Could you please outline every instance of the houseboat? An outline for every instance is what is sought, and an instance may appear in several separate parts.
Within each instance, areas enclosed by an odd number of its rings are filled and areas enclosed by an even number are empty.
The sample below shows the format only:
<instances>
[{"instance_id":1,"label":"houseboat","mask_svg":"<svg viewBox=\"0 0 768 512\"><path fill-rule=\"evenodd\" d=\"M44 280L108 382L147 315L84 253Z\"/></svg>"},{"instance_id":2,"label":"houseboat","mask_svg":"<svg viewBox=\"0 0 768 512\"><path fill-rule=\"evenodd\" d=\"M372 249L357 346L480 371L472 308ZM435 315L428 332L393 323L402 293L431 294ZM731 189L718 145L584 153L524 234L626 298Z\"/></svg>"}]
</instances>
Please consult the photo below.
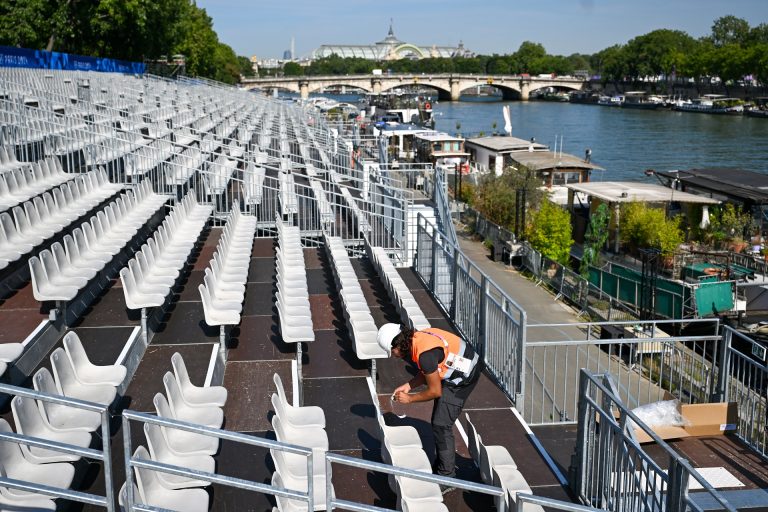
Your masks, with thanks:
<instances>
[{"instance_id":1,"label":"houseboat","mask_svg":"<svg viewBox=\"0 0 768 512\"><path fill-rule=\"evenodd\" d=\"M440 132L434 132L432 133L424 133L415 135L414 140L416 148L416 162L421 163L430 163L436 168L441 168L448 173L453 173L459 168L463 174L469 173L469 154L465 149L465 139Z\"/></svg>"},{"instance_id":2,"label":"houseboat","mask_svg":"<svg viewBox=\"0 0 768 512\"><path fill-rule=\"evenodd\" d=\"M649 110L653 110L665 107L665 100L663 97L656 95L650 95L644 91L630 91L625 93L623 102L621 105L622 108L627 108Z\"/></svg>"},{"instance_id":3,"label":"houseboat","mask_svg":"<svg viewBox=\"0 0 768 512\"><path fill-rule=\"evenodd\" d=\"M708 94L698 98L688 101L683 101L676 104L672 109L685 112L704 113L726 115L741 115L744 111L743 100L736 98L731 98L715 94Z\"/></svg>"}]
</instances>

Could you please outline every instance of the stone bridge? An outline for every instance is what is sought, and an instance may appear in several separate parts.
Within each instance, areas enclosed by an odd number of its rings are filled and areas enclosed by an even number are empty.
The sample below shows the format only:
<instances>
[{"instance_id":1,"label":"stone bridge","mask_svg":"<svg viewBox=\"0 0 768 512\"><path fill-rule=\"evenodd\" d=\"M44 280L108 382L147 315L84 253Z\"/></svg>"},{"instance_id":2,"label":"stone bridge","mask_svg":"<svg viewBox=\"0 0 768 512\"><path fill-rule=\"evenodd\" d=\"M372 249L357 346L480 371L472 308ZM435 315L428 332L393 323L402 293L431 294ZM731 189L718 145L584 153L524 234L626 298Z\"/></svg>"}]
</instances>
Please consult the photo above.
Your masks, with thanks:
<instances>
[{"instance_id":1,"label":"stone bridge","mask_svg":"<svg viewBox=\"0 0 768 512\"><path fill-rule=\"evenodd\" d=\"M249 78L241 80L241 86L247 89L259 88L269 91L280 89L298 93L303 98L307 98L310 93L322 91L331 86L345 86L359 89L372 93L378 93L403 86L417 85L436 89L441 100L458 101L462 91L481 85L490 85L502 91L504 99L519 99L526 102L531 92L541 88L552 87L560 89L581 90L588 81L575 77L533 77L525 75L486 75L464 74L385 74L376 75L314 76Z\"/></svg>"}]
</instances>

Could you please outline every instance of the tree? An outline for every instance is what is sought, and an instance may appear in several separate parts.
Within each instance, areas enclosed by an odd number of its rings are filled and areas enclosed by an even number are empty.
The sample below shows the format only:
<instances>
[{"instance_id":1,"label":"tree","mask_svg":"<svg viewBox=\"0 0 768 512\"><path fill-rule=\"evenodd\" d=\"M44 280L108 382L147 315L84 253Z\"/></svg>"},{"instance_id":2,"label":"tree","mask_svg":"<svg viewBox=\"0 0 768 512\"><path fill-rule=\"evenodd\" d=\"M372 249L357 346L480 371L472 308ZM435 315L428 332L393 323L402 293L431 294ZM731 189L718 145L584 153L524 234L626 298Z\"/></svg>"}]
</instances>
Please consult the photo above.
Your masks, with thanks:
<instances>
[{"instance_id":1,"label":"tree","mask_svg":"<svg viewBox=\"0 0 768 512\"><path fill-rule=\"evenodd\" d=\"M283 72L285 76L302 76L304 73L304 68L295 62L286 62L283 67Z\"/></svg>"},{"instance_id":2,"label":"tree","mask_svg":"<svg viewBox=\"0 0 768 512\"><path fill-rule=\"evenodd\" d=\"M609 234L610 212L607 203L601 203L590 216L589 223L585 236L583 248L583 254L580 266L580 273L584 278L589 278L589 267L599 264L600 258L600 252L607 242Z\"/></svg>"},{"instance_id":3,"label":"tree","mask_svg":"<svg viewBox=\"0 0 768 512\"><path fill-rule=\"evenodd\" d=\"M520 46L515 55L520 67L523 72L531 73L531 69L534 65L537 59L541 59L547 56L546 50L541 44L528 41L524 41Z\"/></svg>"},{"instance_id":4,"label":"tree","mask_svg":"<svg viewBox=\"0 0 768 512\"><path fill-rule=\"evenodd\" d=\"M533 208L537 208L544 196L544 192L539 188L541 184L529 170L521 166L517 168L507 167L499 177L492 173L483 177L476 189L473 204L482 214L492 222L507 228L514 228L517 190L525 190L526 204Z\"/></svg>"},{"instance_id":5,"label":"tree","mask_svg":"<svg viewBox=\"0 0 768 512\"><path fill-rule=\"evenodd\" d=\"M719 47L734 44L739 46L746 44L750 34L750 24L745 20L731 15L727 15L714 21L712 28L711 38L715 46Z\"/></svg>"},{"instance_id":6,"label":"tree","mask_svg":"<svg viewBox=\"0 0 768 512\"><path fill-rule=\"evenodd\" d=\"M240 70L240 74L245 77L250 77L254 76L253 67L251 61L247 57L243 56L238 56L237 59Z\"/></svg>"},{"instance_id":7,"label":"tree","mask_svg":"<svg viewBox=\"0 0 768 512\"><path fill-rule=\"evenodd\" d=\"M662 256L672 256L678 247L684 240L684 235L680 227L680 216L667 220L665 211L660 208L651 208L646 203L634 202L622 205L620 216L620 231L622 241L631 245L636 249L645 248L655 248L660 250Z\"/></svg>"},{"instance_id":8,"label":"tree","mask_svg":"<svg viewBox=\"0 0 768 512\"><path fill-rule=\"evenodd\" d=\"M573 243L570 213L547 199L543 201L539 209L533 213L532 217L527 229L528 240L532 247L546 257L563 265L567 265L570 258L570 249Z\"/></svg>"}]
</instances>

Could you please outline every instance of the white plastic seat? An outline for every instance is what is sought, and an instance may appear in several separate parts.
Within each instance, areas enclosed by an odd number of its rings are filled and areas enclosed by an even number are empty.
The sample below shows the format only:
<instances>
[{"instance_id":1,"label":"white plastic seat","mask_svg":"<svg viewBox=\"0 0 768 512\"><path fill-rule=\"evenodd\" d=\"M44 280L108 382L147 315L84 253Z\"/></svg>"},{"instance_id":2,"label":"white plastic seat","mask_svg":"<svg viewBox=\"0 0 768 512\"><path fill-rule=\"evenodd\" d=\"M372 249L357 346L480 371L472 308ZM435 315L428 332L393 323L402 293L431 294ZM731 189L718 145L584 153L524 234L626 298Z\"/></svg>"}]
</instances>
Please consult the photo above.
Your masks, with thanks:
<instances>
[{"instance_id":1,"label":"white plastic seat","mask_svg":"<svg viewBox=\"0 0 768 512\"><path fill-rule=\"evenodd\" d=\"M82 447L89 447L92 437L90 433L81 431L62 430L54 429L41 414L34 400L17 396L11 402L13 418L18 433L33 437L56 441ZM35 447L20 445L25 457L31 462L38 464L58 462L73 462L79 460L81 456Z\"/></svg>"},{"instance_id":2,"label":"white plastic seat","mask_svg":"<svg viewBox=\"0 0 768 512\"><path fill-rule=\"evenodd\" d=\"M135 480L138 491L138 502L156 507L184 512L207 512L209 505L209 496L207 492L201 489L182 489L176 490L167 488L163 485L158 472L134 467ZM134 453L133 457L149 460L150 456L146 448L139 446Z\"/></svg>"},{"instance_id":3,"label":"white plastic seat","mask_svg":"<svg viewBox=\"0 0 768 512\"><path fill-rule=\"evenodd\" d=\"M217 453L219 446L219 438L208 436L172 428L160 427L170 449L177 455L213 455ZM153 400L156 410L158 416L172 419L176 419L173 414L166 398L162 393L157 393Z\"/></svg>"},{"instance_id":4,"label":"white plastic seat","mask_svg":"<svg viewBox=\"0 0 768 512\"><path fill-rule=\"evenodd\" d=\"M71 269L67 266L63 267L59 266L50 250L46 249L39 253L39 258L48 277L50 283L54 286L69 287L73 287L79 290L87 285L88 279L83 276L77 275L76 270ZM66 259L63 263L68 263Z\"/></svg>"},{"instance_id":5,"label":"white plastic seat","mask_svg":"<svg viewBox=\"0 0 768 512\"><path fill-rule=\"evenodd\" d=\"M171 359L174 375L181 391L183 400L188 404L192 406L213 407L223 407L227 399L227 389L222 386L197 386L192 383L182 356L178 352L173 354Z\"/></svg>"},{"instance_id":6,"label":"white plastic seat","mask_svg":"<svg viewBox=\"0 0 768 512\"><path fill-rule=\"evenodd\" d=\"M62 395L104 405L108 405L112 403L116 396L116 387L108 384L84 384L77 380L76 374L71 362L64 349L60 347L55 350L51 353L50 359L57 388Z\"/></svg>"},{"instance_id":7,"label":"white plastic seat","mask_svg":"<svg viewBox=\"0 0 768 512\"><path fill-rule=\"evenodd\" d=\"M126 306L130 309L139 309L151 307L156 307L165 303L165 295L160 291L156 291L148 292L141 290L135 280L133 273L130 268L122 268L119 273L125 298Z\"/></svg>"},{"instance_id":8,"label":"white plastic seat","mask_svg":"<svg viewBox=\"0 0 768 512\"><path fill-rule=\"evenodd\" d=\"M0 487L0 511L7 512L33 512L56 511L56 503L51 499L46 496L32 494L21 497L11 492L19 493L21 491L13 491L6 487ZM7 477L5 470L0 462L0 477Z\"/></svg>"},{"instance_id":9,"label":"white plastic seat","mask_svg":"<svg viewBox=\"0 0 768 512\"><path fill-rule=\"evenodd\" d=\"M24 345L20 343L2 343L0 346L0 362L10 363L14 362L23 353L24 349Z\"/></svg>"},{"instance_id":10,"label":"white plastic seat","mask_svg":"<svg viewBox=\"0 0 768 512\"><path fill-rule=\"evenodd\" d=\"M173 452L162 433L160 426L152 424L144 423L144 433L152 460L185 468L214 473L215 469L215 461L211 455L180 455ZM210 482L166 473L158 472L158 477L162 485L169 489L178 489L209 486Z\"/></svg>"},{"instance_id":11,"label":"white plastic seat","mask_svg":"<svg viewBox=\"0 0 768 512\"><path fill-rule=\"evenodd\" d=\"M378 415L378 419L379 427L383 437L385 437L390 445L398 447L417 449L416 448L422 449L423 445L417 430L411 426L387 426L382 415Z\"/></svg>"},{"instance_id":12,"label":"white plastic seat","mask_svg":"<svg viewBox=\"0 0 768 512\"><path fill-rule=\"evenodd\" d=\"M21 445L7 441L0 441L0 462L8 478L66 489L71 485L74 477L74 465L63 462L47 464L37 464L29 461L22 453ZM35 500L43 495L9 488L5 488L5 496L21 502L28 500ZM6 420L0 418L0 432L14 433Z\"/></svg>"},{"instance_id":13,"label":"white plastic seat","mask_svg":"<svg viewBox=\"0 0 768 512\"><path fill-rule=\"evenodd\" d=\"M281 408L284 413L284 417L289 425L312 427L319 428L325 428L326 423L325 416L323 409L317 406L304 406L300 407L294 406L288 402L282 380L278 374L274 372L273 379L276 389L278 401L282 406ZM279 415L280 413L276 408L275 412Z\"/></svg>"},{"instance_id":14,"label":"white plastic seat","mask_svg":"<svg viewBox=\"0 0 768 512\"><path fill-rule=\"evenodd\" d=\"M203 283L207 288L212 301L217 308L232 310L236 310L239 314L242 310L242 303L244 299L244 295L240 295L239 293L225 290L218 287L214 276L209 272L204 275Z\"/></svg>"},{"instance_id":15,"label":"white plastic seat","mask_svg":"<svg viewBox=\"0 0 768 512\"><path fill-rule=\"evenodd\" d=\"M59 285L51 282L42 262L35 255L29 259L29 264L32 281L33 294L36 300L41 301L68 301L74 298L78 292L78 287L71 285L67 286L63 285Z\"/></svg>"},{"instance_id":16,"label":"white plastic seat","mask_svg":"<svg viewBox=\"0 0 768 512\"><path fill-rule=\"evenodd\" d=\"M42 415L53 428L60 430L72 430L88 432L93 432L99 429L101 425L101 415L95 412L67 406L43 400L38 400L38 406ZM33 375L33 386L37 391L53 395L60 395L52 374L45 368L41 368Z\"/></svg>"},{"instance_id":17,"label":"white plastic seat","mask_svg":"<svg viewBox=\"0 0 768 512\"><path fill-rule=\"evenodd\" d=\"M183 421L205 425L214 428L220 428L223 423L223 411L220 407L192 406L185 402L178 384L175 378L171 372L167 372L163 377L163 381L166 392L167 399L174 418Z\"/></svg>"},{"instance_id":18,"label":"white plastic seat","mask_svg":"<svg viewBox=\"0 0 768 512\"><path fill-rule=\"evenodd\" d=\"M84 384L97 385L108 385L118 387L124 380L128 371L124 365L94 365L89 359L84 349L81 341L74 331L70 331L63 337L63 345L71 363L78 381Z\"/></svg>"},{"instance_id":19,"label":"white plastic seat","mask_svg":"<svg viewBox=\"0 0 768 512\"><path fill-rule=\"evenodd\" d=\"M205 322L210 326L233 325L239 324L240 318L241 306L229 308L223 308L218 306L213 300L208 289L203 283L197 287L200 293L204 311Z\"/></svg>"}]
</instances>

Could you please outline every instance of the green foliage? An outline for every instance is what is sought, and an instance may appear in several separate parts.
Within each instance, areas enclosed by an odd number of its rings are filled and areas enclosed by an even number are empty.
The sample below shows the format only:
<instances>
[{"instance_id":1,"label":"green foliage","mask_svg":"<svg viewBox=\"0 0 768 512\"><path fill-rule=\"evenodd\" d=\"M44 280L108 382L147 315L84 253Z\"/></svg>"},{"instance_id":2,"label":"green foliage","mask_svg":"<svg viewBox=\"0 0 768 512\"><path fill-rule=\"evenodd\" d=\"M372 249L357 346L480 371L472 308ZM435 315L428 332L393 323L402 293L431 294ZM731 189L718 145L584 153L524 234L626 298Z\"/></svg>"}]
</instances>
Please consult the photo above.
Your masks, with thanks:
<instances>
[{"instance_id":1,"label":"green foliage","mask_svg":"<svg viewBox=\"0 0 768 512\"><path fill-rule=\"evenodd\" d=\"M580 273L584 278L589 278L589 267L599 264L600 258L600 252L604 246L608 239L609 234L610 212L607 203L601 203L590 216L590 221L585 235L585 239L583 247L583 254L580 266Z\"/></svg>"},{"instance_id":2,"label":"green foliage","mask_svg":"<svg viewBox=\"0 0 768 512\"><path fill-rule=\"evenodd\" d=\"M711 213L709 226L702 231L701 236L703 242L710 244L718 245L722 242L727 241L742 241L753 223L753 219L751 215L738 209L730 202L720 207L714 207Z\"/></svg>"},{"instance_id":3,"label":"green foliage","mask_svg":"<svg viewBox=\"0 0 768 512\"><path fill-rule=\"evenodd\" d=\"M544 200L538 210L533 213L527 229L528 240L532 247L543 254L544 256L561 264L567 265L570 257L570 249L573 242L571 235L572 231L570 216L569 212L548 200Z\"/></svg>"},{"instance_id":4,"label":"green foliage","mask_svg":"<svg viewBox=\"0 0 768 512\"><path fill-rule=\"evenodd\" d=\"M651 208L645 203L635 202L622 205L620 216L620 226L621 240L637 248L655 248L660 250L663 256L672 256L677 248L684 240L684 235L680 227L681 219L677 217L668 220L664 210L660 208Z\"/></svg>"},{"instance_id":5,"label":"green foliage","mask_svg":"<svg viewBox=\"0 0 768 512\"><path fill-rule=\"evenodd\" d=\"M91 1L65 0L9 0L0 3L0 44L58 51L137 61L158 59L162 55L184 54L187 75L202 76L235 84L245 67L232 49L219 41L210 17L191 0L95 0Z\"/></svg>"},{"instance_id":6,"label":"green foliage","mask_svg":"<svg viewBox=\"0 0 768 512\"><path fill-rule=\"evenodd\" d=\"M516 169L510 167L504 170L503 174L497 177L493 173L483 176L475 190L472 205L490 221L506 228L514 229L517 190L524 189L526 193L527 208L537 208L544 196L544 192L539 188L541 184L532 173L523 167Z\"/></svg>"},{"instance_id":7,"label":"green foliage","mask_svg":"<svg viewBox=\"0 0 768 512\"><path fill-rule=\"evenodd\" d=\"M283 67L284 76L302 76L304 73L304 68L296 62L286 62Z\"/></svg>"}]
</instances>

